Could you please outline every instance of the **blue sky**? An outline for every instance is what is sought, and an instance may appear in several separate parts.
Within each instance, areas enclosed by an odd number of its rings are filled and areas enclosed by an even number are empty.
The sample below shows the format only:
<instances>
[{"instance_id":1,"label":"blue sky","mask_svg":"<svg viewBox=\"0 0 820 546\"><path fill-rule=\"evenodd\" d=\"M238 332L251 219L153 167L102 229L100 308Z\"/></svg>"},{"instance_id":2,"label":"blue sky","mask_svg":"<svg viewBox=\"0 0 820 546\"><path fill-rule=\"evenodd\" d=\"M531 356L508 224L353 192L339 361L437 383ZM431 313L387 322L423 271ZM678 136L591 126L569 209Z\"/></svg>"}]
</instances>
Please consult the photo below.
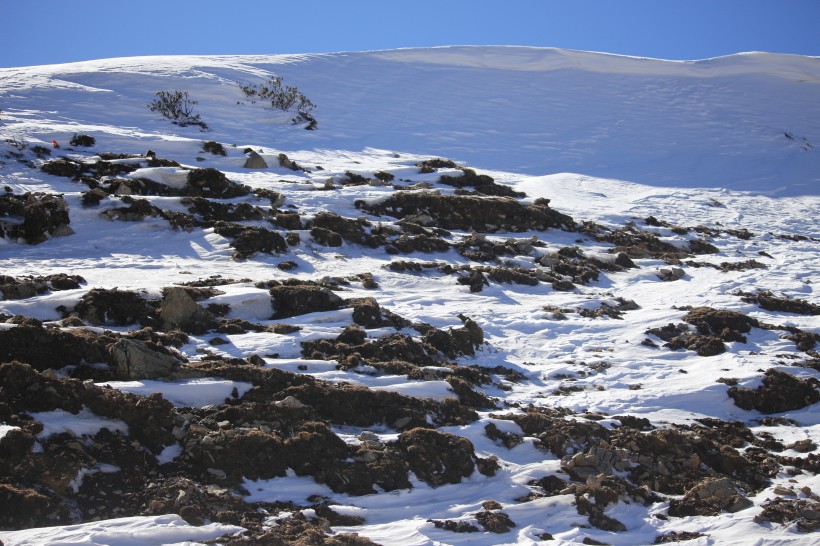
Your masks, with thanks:
<instances>
[{"instance_id":1,"label":"blue sky","mask_svg":"<svg viewBox=\"0 0 820 546\"><path fill-rule=\"evenodd\" d=\"M76 0L68 2L61 0L0 0L0 67L47 64L123 56L175 54L249 54L353 51L441 45L517 45L557 47L670 59L699 59L746 51L763 51L820 56L820 0L412 0L308 0L237 2L205 0Z\"/></svg>"}]
</instances>

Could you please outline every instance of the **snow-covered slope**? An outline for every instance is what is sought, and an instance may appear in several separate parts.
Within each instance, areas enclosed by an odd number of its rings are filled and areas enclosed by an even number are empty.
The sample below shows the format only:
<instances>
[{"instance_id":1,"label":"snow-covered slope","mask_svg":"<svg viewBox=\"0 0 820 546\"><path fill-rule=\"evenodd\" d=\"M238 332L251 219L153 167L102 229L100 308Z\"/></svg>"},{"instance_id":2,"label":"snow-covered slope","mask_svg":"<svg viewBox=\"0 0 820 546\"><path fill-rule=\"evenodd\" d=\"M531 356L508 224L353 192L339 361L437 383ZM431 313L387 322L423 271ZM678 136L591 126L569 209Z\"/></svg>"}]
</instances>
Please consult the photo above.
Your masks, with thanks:
<instances>
[{"instance_id":1,"label":"snow-covered slope","mask_svg":"<svg viewBox=\"0 0 820 546\"><path fill-rule=\"evenodd\" d=\"M654 186L717 187L795 195L818 194L820 165L820 100L820 58L754 53L690 62L653 60L565 50L512 47L444 47L440 48L314 55L134 58L97 61L45 67L0 70L5 119L20 123L18 130L39 133L109 130L124 136L135 135L150 141L168 131L145 107L158 89L188 90L217 141L251 142L292 151L322 148L358 151L370 147L410 153L440 155L478 167L530 174L569 172L629 180ZM318 104L322 132L290 134L271 130L258 110L235 107L242 95L234 82L258 83L271 74L281 75ZM51 112L43 126L42 111Z\"/></svg>"},{"instance_id":2,"label":"snow-covered slope","mask_svg":"<svg viewBox=\"0 0 820 546\"><path fill-rule=\"evenodd\" d=\"M381 544L653 544L658 537L696 544L808 544L816 542L818 493L820 299L814 290L820 270L820 59L756 52L687 63L564 50L509 47L446 47L318 55L131 58L0 70L0 309L0 540L4 544L190 544L246 529L251 541L330 539L355 544L348 532ZM237 84L260 83L278 75L316 102L317 131L290 124L291 115L247 103ZM158 90L188 91L209 131L173 125L146 107ZM16 236L43 214L58 224L33 245ZM246 147L258 151L269 167L245 169ZM138 347L152 363L138 369L128 353ZM75 133L94 136L94 146L68 145ZM204 151L204 140L224 144L225 156ZM198 187L192 180L202 167L214 178ZM184 285L198 307L172 288Z\"/></svg>"}]
</instances>

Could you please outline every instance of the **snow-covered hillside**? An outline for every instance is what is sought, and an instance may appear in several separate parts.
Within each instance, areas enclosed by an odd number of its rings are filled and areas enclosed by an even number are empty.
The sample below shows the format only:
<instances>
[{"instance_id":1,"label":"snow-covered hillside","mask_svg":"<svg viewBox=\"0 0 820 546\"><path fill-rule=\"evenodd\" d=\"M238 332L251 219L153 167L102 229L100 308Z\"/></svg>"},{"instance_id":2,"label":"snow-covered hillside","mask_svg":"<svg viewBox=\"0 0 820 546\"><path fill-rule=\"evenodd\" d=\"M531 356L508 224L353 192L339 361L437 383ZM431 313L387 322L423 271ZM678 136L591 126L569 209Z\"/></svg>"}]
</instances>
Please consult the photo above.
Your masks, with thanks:
<instances>
[{"instance_id":1,"label":"snow-covered hillside","mask_svg":"<svg viewBox=\"0 0 820 546\"><path fill-rule=\"evenodd\" d=\"M217 141L274 146L288 152L323 149L357 151L372 148L442 156L477 167L531 175L558 172L574 172L659 186L712 187L803 195L820 193L820 143L819 58L755 53L691 62L674 62L553 49L510 47L444 47L428 49L318 55L130 58L21 69L0 69L7 122L29 135L41 132L103 131L126 137L161 138L168 130L145 106L159 89L189 90ZM255 83L274 73L297 86L320 107L321 132L295 134L270 129L270 116L235 105L242 97L234 82Z\"/></svg>"},{"instance_id":2,"label":"snow-covered hillside","mask_svg":"<svg viewBox=\"0 0 820 546\"><path fill-rule=\"evenodd\" d=\"M690 544L818 544L818 491L820 299L814 289L820 268L820 58L752 53L688 63L562 50L509 47L448 47L318 55L130 58L0 70L0 520L1 544L191 544L219 537L220 544L278 544L312 540L332 544L648 544L686 540ZM276 75L314 101L317 131L246 99L238 84L261 84ZM174 125L146 107L160 90L188 91L209 131ZM263 168L245 168L251 149L266 162Z\"/></svg>"}]
</instances>

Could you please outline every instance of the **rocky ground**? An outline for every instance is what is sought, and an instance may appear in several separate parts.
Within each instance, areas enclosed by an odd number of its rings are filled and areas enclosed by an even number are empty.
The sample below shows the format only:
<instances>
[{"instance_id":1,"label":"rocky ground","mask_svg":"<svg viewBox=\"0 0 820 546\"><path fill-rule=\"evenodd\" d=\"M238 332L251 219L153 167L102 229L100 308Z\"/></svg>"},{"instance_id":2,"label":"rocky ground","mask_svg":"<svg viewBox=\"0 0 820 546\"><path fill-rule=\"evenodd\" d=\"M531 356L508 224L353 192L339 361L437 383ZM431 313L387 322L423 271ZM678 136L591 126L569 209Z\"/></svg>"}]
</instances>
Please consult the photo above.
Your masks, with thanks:
<instances>
[{"instance_id":1,"label":"rocky ground","mask_svg":"<svg viewBox=\"0 0 820 546\"><path fill-rule=\"evenodd\" d=\"M19 161L74 192L18 191L8 187L0 198L0 234L11 243L1 250L71 239L75 207L102 225L157 223L174 235L208 233L224 238L235 262L272 259L269 278L222 278L218 268L148 291L89 283L83 276L54 270L37 275L0 275L2 303L34 302L68 290L73 295L51 310L52 319L27 315L5 312L0 321L0 529L13 530L139 515L178 514L193 525L216 522L242 526L248 531L209 542L223 544L369 544L365 535L333 530L366 525L366 519L338 509L337 502L320 495L305 503L248 501L248 481L296 476L309 478L345 498L407 490L419 483L434 487L497 476L516 447L527 444L558 464L555 472L532 478L514 502L487 499L479 511L456 518L431 518L430 524L449 533L513 533L516 507L551 497L571 499L583 526L616 534L628 530L611 509L618 504L640 506L664 522L758 509L754 519L760 526L791 526L798 534L820 530L820 496L793 477L817 475L820 464L815 437L787 443L768 430L802 426L787 413L814 407L820 399L818 333L796 327L788 316L820 315L818 304L765 290L736 292L737 302L786 316L770 323L738 310L681 303L666 320L646 324L642 342L644 349L704 361L748 347L753 336L771 336L782 350L750 386L729 376L718 383L745 419L702 418L686 423L660 421L629 413L607 414L562 402L592 387L584 379L598 375L599 390L607 389L607 362L579 363L575 371L542 387L542 403L520 403L505 393L536 389L538 376L517 363L484 358L498 348L478 317L457 309L459 326L440 327L393 309L394 298L382 291L379 272L446 283L466 298L498 289L570 294L609 284L617 275L645 271L660 283L682 283L693 270L725 275L768 268L772 261L765 251L726 259L721 245L763 237L744 228L681 226L650 216L617 227L573 217L492 178L446 160L427 160L393 174L391 169L321 174L325 181L308 188L346 201L346 208L311 212L292 206L291 181L275 188L239 183L214 167L193 168L154 155L93 153L81 150L59 157L8 148L6 161ZM171 383L216 378L237 386L221 402L197 407L176 405L159 394L141 395L114 388L120 382L154 380ZM577 307L543 302L543 320L615 321L641 308L642 301L614 294L597 304ZM381 271L347 265L339 276L312 275L299 256L309 248L326 253L348 249L385 257ZM443 390L447 396L416 396L303 374L318 361L354 378L394 376ZM304 364L288 370L276 365L276 351L225 352L240 337L251 333L297 347ZM85 434L46 431L38 416L58 412L102 418L108 424ZM220 296L238 288L268 300L273 313L263 318L244 317ZM319 313L334 313L345 320L332 334L298 337ZM658 533L655 543L686 541L704 534L681 530ZM318 166L305 168L281 154L275 167L317 177ZM493 453L455 431L478 424ZM359 197L358 188L377 189L380 198ZM155 173L177 173L172 184Z\"/></svg>"}]
</instances>

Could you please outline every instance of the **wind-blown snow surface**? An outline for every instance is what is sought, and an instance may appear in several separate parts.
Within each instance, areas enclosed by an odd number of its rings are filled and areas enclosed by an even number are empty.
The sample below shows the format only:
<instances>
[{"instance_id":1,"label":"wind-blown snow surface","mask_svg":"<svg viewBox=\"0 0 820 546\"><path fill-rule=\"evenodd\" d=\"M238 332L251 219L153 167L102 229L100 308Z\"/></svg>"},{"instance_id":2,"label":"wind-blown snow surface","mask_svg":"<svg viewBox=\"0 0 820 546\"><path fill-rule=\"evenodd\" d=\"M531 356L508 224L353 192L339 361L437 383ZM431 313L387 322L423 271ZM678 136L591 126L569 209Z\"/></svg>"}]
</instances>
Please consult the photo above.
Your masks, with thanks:
<instances>
[{"instance_id":1,"label":"wind-blown snow surface","mask_svg":"<svg viewBox=\"0 0 820 546\"><path fill-rule=\"evenodd\" d=\"M697 61L667 61L553 49L513 47L446 47L427 49L315 55L126 58L33 68L0 69L5 128L15 134L65 137L75 131L106 132L105 148L114 146L120 138L140 138L151 148L155 139L168 139L166 125L144 107L158 89L188 90L217 141L274 146L289 152L326 149L358 152L370 147L446 157L469 165L532 175L557 172L574 172L633 181L654 186L719 187L794 195L817 194L820 190L820 143L819 58L755 53ZM272 73L295 85L320 107L321 131L294 133L270 128L271 114L235 105L242 97L234 82L259 83Z\"/></svg>"},{"instance_id":2,"label":"wind-blown snow surface","mask_svg":"<svg viewBox=\"0 0 820 546\"><path fill-rule=\"evenodd\" d=\"M461 326L458 313L474 319L488 342L472 357L458 357L458 364L513 368L525 378L483 387L505 413L531 404L605 416L628 415L647 418L654 425L691 424L702 417L741 422L788 445L806 439L820 444L820 415L816 405L778 415L796 421L795 427L762 426L760 413L737 408L719 378L735 378L741 386L758 387L762 370L777 368L802 378L819 376L816 370L796 366L807 357L777 331L754 329L746 343L730 343L726 353L711 357L643 345L646 330L682 320L687 305L736 310L765 322L820 334L820 317L765 311L733 294L769 289L776 295L820 304L815 288L820 267L820 58L753 53L693 62L675 62L549 49L482 47L285 56L131 58L0 70L0 137L35 145L57 140L65 146L74 132L95 136L96 147L53 152L86 159L101 151L140 154L149 149L186 167L214 167L236 182L277 191L304 216L330 210L351 219L365 215L353 201L377 202L393 192L381 185L348 186L319 192L328 178L342 179L346 170L372 177L377 170L391 173L405 185L426 181L445 194L454 189L436 183L441 173L419 174L416 162L445 156L527 194L526 203L543 196L559 212L615 228L634 222L681 246L694 236L643 224L648 215L674 225L752 231L751 240L720 234L711 240L720 253L694 259L717 264L758 260L766 267L732 271L682 264L684 279L663 283L656 274L669 265L657 259L635 259L638 268L602 275L599 280L564 293L544 283L529 286L491 282L477 295L447 275L397 273L384 267L397 259L470 264L456 252L395 256L349 243L326 248L302 233L302 244L279 256L261 254L245 261L232 261L229 240L209 230L173 231L163 219L107 223L79 200L86 187L6 158L0 168L0 183L16 193L35 191L64 194L70 206L72 235L31 246L0 239L0 273L15 277L61 273L80 275L88 282L83 288L0 302L0 312L58 321L58 306L72 307L89 288L141 290L158 299L161 288L214 275L251 281L224 286L208 303L231 305L230 317L266 323L272 312L270 296L253 283L270 279L344 277L371 272L379 286L374 292L351 284L344 298L371 296L396 315L444 329ZM432 487L417 479L412 489L356 497L337 493L305 476L244 482L248 501L289 501L308 506L309 495L325 495L336 512L365 518L362 525L343 529L385 544L531 544L548 531L558 544L579 543L588 537L610 544L648 544L669 530L705 533L690 544L809 544L818 540L789 526L753 522L778 485L820 492L820 478L780 472L746 510L714 516L663 518L669 499L647 506L619 502L606 512L627 527L615 533L594 528L577 512L572 494L520 502L530 480L561 472L561 460L528 439L510 450L485 435L487 423L520 435L516 424L491 417L488 410L476 422L443 430L469 439L480 457L496 456L501 468L493 478L476 473L457 484ZM455 396L445 382L341 370L332 361L302 360L300 342L338 336L351 321L349 308L285 319L303 329L290 336L251 333L227 335L228 345L210 346L211 335L193 335L181 351L194 362L207 350L229 358L265 355L265 365L336 383L345 382L437 400ZM121 545L205 540L234 528L188 526L169 515L57 528L0 532L5 545L66 543ZM236 82L261 82L271 75L281 75L317 104L318 131L306 131L287 123L287 116L244 103ZM155 385L151 381L113 386L141 394L156 390L180 405L218 404L236 386L240 397L249 385L218 380ZM146 109L156 90L188 90L211 133L175 126ZM507 533L456 533L435 527L428 519L472 522L486 500L496 500L517 526ZM588 255L606 256L611 245L593 242L578 233L550 230L513 234L543 242L536 255L578 244ZM575 310L595 309L620 297L639 304L620 319L584 317ZM243 169L245 146L259 150L271 168ZM180 172L170 167L140 174L172 186ZM203 139L223 142L229 155L220 158L200 151ZM295 172L276 166L280 151L313 172ZM175 198L152 197L157 207L184 210ZM339 426L333 431L352 444L361 430ZM60 414L52 427L83 435ZM372 430L383 442L395 439L397 432L387 427ZM285 259L298 265L293 272L276 269ZM533 262L514 256L508 262L530 268ZM0 423L0 438L14 427ZM487 236L502 242L513 233ZM453 241L470 234L454 231Z\"/></svg>"}]
</instances>

